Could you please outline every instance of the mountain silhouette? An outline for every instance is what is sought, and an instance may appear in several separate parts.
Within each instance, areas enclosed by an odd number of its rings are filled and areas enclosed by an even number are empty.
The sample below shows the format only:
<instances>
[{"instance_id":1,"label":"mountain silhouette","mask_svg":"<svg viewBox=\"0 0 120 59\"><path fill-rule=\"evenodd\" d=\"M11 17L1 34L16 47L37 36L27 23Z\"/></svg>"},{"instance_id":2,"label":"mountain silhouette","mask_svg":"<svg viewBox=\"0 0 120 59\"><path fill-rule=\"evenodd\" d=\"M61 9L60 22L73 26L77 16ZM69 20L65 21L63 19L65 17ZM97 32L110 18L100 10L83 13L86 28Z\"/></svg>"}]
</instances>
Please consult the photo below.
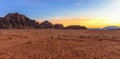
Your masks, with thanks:
<instances>
[{"instance_id":1,"label":"mountain silhouette","mask_svg":"<svg viewBox=\"0 0 120 59\"><path fill-rule=\"evenodd\" d=\"M120 28L120 27L116 26L109 26L102 28L105 30L119 30Z\"/></svg>"},{"instance_id":2,"label":"mountain silhouette","mask_svg":"<svg viewBox=\"0 0 120 59\"><path fill-rule=\"evenodd\" d=\"M38 22L29 18L22 14L16 13L8 13L6 16L2 17L0 17L0 29L34 29L34 28L38 29L45 28L49 28L62 29L88 29L84 26L72 25L73 26L64 27L63 24L56 24L54 25L50 22L46 20L47 21L44 21L41 23Z\"/></svg>"},{"instance_id":3,"label":"mountain silhouette","mask_svg":"<svg viewBox=\"0 0 120 59\"><path fill-rule=\"evenodd\" d=\"M24 15L17 13L10 13L4 17L0 17L0 28L17 28L15 29L20 28L18 29L22 28L20 29L25 28L37 28L39 25L39 23L34 20L32 20Z\"/></svg>"}]
</instances>

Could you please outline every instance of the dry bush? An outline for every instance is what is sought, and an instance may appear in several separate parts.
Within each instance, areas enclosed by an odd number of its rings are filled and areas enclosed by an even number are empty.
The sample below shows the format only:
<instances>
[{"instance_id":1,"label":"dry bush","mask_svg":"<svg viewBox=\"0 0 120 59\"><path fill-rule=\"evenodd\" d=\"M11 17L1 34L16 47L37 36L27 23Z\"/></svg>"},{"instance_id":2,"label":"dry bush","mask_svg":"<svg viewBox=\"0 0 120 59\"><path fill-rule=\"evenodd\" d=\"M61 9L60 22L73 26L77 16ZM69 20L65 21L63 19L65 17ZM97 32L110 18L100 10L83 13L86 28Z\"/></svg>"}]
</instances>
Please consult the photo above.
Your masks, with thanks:
<instances>
[{"instance_id":1,"label":"dry bush","mask_svg":"<svg viewBox=\"0 0 120 59\"><path fill-rule=\"evenodd\" d=\"M63 39L59 37L58 37L58 39Z\"/></svg>"},{"instance_id":2,"label":"dry bush","mask_svg":"<svg viewBox=\"0 0 120 59\"><path fill-rule=\"evenodd\" d=\"M103 39L99 39L99 41L103 41Z\"/></svg>"},{"instance_id":3,"label":"dry bush","mask_svg":"<svg viewBox=\"0 0 120 59\"><path fill-rule=\"evenodd\" d=\"M25 43L29 44L34 43L30 40L29 40Z\"/></svg>"},{"instance_id":4,"label":"dry bush","mask_svg":"<svg viewBox=\"0 0 120 59\"><path fill-rule=\"evenodd\" d=\"M80 38L83 38L83 36L80 36Z\"/></svg>"},{"instance_id":5,"label":"dry bush","mask_svg":"<svg viewBox=\"0 0 120 59\"><path fill-rule=\"evenodd\" d=\"M63 37L69 37L67 35L63 35Z\"/></svg>"},{"instance_id":6,"label":"dry bush","mask_svg":"<svg viewBox=\"0 0 120 59\"><path fill-rule=\"evenodd\" d=\"M58 35L59 38L61 35Z\"/></svg>"},{"instance_id":7,"label":"dry bush","mask_svg":"<svg viewBox=\"0 0 120 59\"><path fill-rule=\"evenodd\" d=\"M23 38L28 38L28 36L24 36Z\"/></svg>"},{"instance_id":8,"label":"dry bush","mask_svg":"<svg viewBox=\"0 0 120 59\"><path fill-rule=\"evenodd\" d=\"M115 37L110 37L113 39L115 39Z\"/></svg>"},{"instance_id":9,"label":"dry bush","mask_svg":"<svg viewBox=\"0 0 120 59\"><path fill-rule=\"evenodd\" d=\"M55 37L53 36L49 37L53 39Z\"/></svg>"},{"instance_id":10,"label":"dry bush","mask_svg":"<svg viewBox=\"0 0 120 59\"><path fill-rule=\"evenodd\" d=\"M14 39L11 37L7 38L10 39Z\"/></svg>"}]
</instances>

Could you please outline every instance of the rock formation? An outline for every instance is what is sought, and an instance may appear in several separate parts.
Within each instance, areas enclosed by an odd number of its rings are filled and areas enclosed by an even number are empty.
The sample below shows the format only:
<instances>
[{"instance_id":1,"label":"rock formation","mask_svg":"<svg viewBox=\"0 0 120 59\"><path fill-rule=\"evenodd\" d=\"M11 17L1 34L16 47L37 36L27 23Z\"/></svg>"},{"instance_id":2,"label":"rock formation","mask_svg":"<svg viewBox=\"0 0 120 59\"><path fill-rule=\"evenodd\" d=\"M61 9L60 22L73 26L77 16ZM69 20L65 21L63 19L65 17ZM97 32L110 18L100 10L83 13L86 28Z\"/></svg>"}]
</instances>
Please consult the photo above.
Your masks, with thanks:
<instances>
[{"instance_id":1,"label":"rock formation","mask_svg":"<svg viewBox=\"0 0 120 59\"><path fill-rule=\"evenodd\" d=\"M72 25L65 27L65 29L88 29L84 26L76 25Z\"/></svg>"},{"instance_id":2,"label":"rock formation","mask_svg":"<svg viewBox=\"0 0 120 59\"><path fill-rule=\"evenodd\" d=\"M64 27L63 24L57 24L53 25L51 22L47 21L47 20L41 23L38 22L29 18L24 15L17 13L10 13L4 17L0 17L0 29L32 29L36 28L39 29L43 28L44 29L49 28L62 29L86 29L86 27L77 25L70 26Z\"/></svg>"},{"instance_id":3,"label":"rock formation","mask_svg":"<svg viewBox=\"0 0 120 59\"><path fill-rule=\"evenodd\" d=\"M18 29L27 28L37 28L39 25L39 23L34 20L29 19L29 18L24 15L17 13L9 13L9 14L2 18L1 16L0 21L0 28L14 28Z\"/></svg>"},{"instance_id":4,"label":"rock formation","mask_svg":"<svg viewBox=\"0 0 120 59\"><path fill-rule=\"evenodd\" d=\"M41 28L53 28L53 24L46 20L47 21L42 22L39 26Z\"/></svg>"},{"instance_id":5,"label":"rock formation","mask_svg":"<svg viewBox=\"0 0 120 59\"><path fill-rule=\"evenodd\" d=\"M54 27L56 29L63 29L64 28L63 24L55 24Z\"/></svg>"}]
</instances>

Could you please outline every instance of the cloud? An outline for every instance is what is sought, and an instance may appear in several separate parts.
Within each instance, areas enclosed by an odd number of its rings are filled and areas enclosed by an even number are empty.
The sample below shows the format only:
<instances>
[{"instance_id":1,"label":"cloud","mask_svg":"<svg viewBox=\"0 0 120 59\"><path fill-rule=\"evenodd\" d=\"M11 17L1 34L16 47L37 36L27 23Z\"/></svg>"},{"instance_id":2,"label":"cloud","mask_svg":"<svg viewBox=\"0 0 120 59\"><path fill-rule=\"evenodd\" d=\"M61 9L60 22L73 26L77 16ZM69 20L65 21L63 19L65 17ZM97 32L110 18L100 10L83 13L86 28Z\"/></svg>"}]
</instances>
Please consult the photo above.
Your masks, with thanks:
<instances>
[{"instance_id":1,"label":"cloud","mask_svg":"<svg viewBox=\"0 0 120 59\"><path fill-rule=\"evenodd\" d=\"M81 3L77 3L72 5L76 6L80 6L84 4Z\"/></svg>"}]
</instances>

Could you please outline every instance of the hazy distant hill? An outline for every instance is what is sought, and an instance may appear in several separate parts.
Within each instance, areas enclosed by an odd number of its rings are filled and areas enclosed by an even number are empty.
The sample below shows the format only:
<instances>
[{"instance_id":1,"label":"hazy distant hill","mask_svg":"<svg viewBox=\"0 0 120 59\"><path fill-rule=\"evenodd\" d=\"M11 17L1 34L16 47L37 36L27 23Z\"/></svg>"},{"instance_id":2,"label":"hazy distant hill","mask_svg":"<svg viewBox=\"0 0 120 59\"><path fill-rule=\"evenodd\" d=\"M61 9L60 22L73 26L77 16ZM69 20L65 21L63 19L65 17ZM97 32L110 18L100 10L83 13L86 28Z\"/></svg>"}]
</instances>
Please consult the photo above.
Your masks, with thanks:
<instances>
[{"instance_id":1,"label":"hazy distant hill","mask_svg":"<svg viewBox=\"0 0 120 59\"><path fill-rule=\"evenodd\" d=\"M119 30L120 28L120 27L116 26L109 26L102 28L105 30Z\"/></svg>"},{"instance_id":2,"label":"hazy distant hill","mask_svg":"<svg viewBox=\"0 0 120 59\"><path fill-rule=\"evenodd\" d=\"M90 30L120 30L120 27L116 26L107 26L103 28L87 28Z\"/></svg>"}]
</instances>

